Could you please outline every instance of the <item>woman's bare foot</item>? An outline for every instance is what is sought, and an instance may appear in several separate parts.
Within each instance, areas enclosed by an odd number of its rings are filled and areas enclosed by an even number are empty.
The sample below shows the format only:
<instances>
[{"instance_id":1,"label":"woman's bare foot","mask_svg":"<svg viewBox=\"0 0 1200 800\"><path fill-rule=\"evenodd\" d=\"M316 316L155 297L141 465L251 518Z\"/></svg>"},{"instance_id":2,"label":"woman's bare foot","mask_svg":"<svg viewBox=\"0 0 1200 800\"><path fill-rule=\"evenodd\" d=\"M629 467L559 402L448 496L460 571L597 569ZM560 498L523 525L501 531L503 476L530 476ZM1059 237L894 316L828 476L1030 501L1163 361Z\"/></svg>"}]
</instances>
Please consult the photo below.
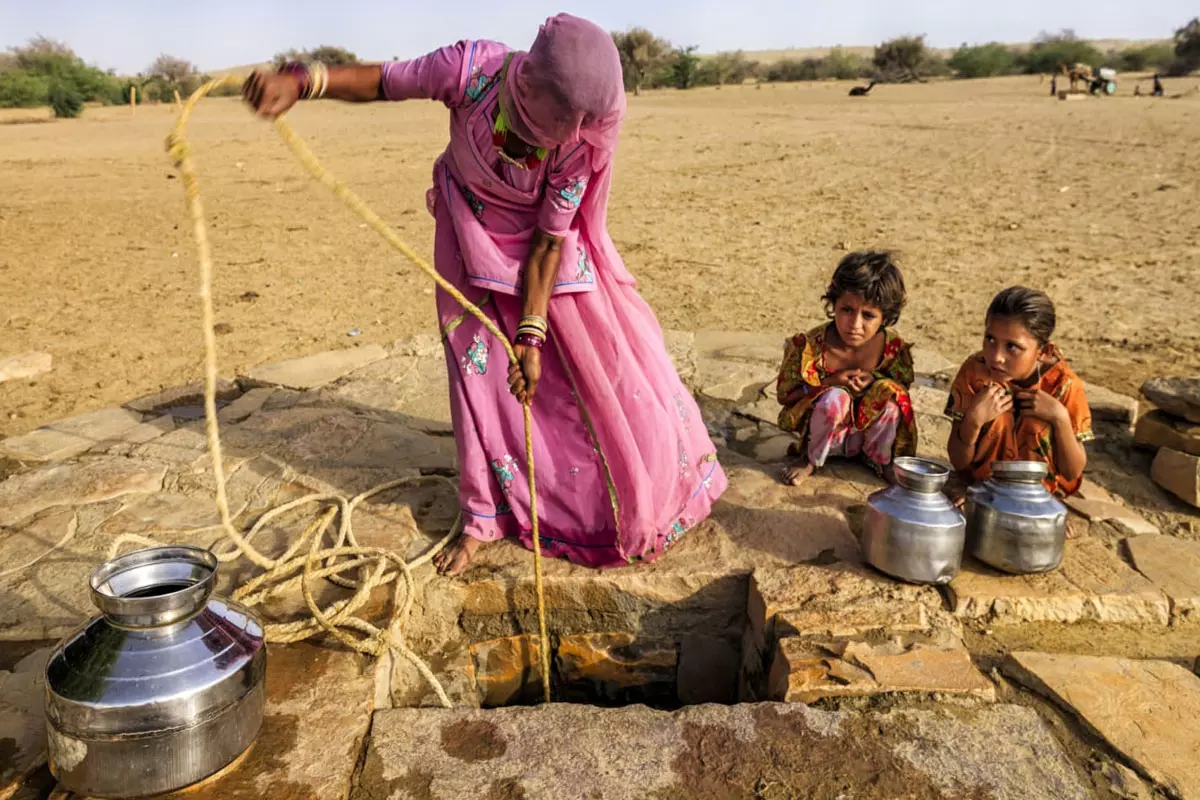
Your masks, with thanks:
<instances>
[{"instance_id":1,"label":"woman's bare foot","mask_svg":"<svg viewBox=\"0 0 1200 800\"><path fill-rule=\"evenodd\" d=\"M786 465L781 469L780 477L783 483L793 486L798 486L807 478L813 475L815 471L815 467L810 463L806 461L794 462Z\"/></svg>"},{"instance_id":2,"label":"woman's bare foot","mask_svg":"<svg viewBox=\"0 0 1200 800\"><path fill-rule=\"evenodd\" d=\"M467 568L476 552L483 542L473 537L460 534L456 539L435 555L432 561L439 574L447 576L457 576Z\"/></svg>"}]
</instances>

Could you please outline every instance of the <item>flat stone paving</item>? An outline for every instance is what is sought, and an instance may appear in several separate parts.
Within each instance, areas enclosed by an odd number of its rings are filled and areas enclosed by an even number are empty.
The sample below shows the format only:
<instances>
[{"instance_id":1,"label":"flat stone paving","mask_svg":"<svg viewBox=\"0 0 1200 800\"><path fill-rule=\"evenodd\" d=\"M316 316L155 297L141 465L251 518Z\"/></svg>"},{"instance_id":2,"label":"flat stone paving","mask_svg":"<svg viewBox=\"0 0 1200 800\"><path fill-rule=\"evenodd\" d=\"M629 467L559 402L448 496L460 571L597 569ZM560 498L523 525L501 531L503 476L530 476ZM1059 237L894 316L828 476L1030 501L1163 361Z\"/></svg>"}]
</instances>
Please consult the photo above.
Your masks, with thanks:
<instances>
[{"instance_id":1,"label":"flat stone paving","mask_svg":"<svg viewBox=\"0 0 1200 800\"><path fill-rule=\"evenodd\" d=\"M1170 535L1183 529L1150 479L1101 450L1089 472L1112 493L1089 489L1061 570L1042 576L1005 576L969 561L946 592L894 583L862 564L857 540L866 498L883 485L864 468L839 462L796 489L775 478L790 438L774 427L770 391L784 339L781 334L669 333L671 355L700 397L732 484L712 514L655 563L598 572L547 560L546 593L557 675L580 675L615 692L677 684L678 702L764 698L780 652L792 700L916 692L923 697L957 692L965 698L939 707L918 698L885 714L817 711L798 705L697 707L670 714L637 707L601 712L587 706L464 712L401 709L377 713L370 748L354 790L372 708L432 705L433 694L403 659L365 665L358 656L316 645L273 647L268 724L246 763L208 789L213 797L431 797L454 796L543 797L559 786L595 785L603 797L706 797L720 786L735 786L732 796L824 796L842 780L880 793L903 781L906 796L1087 797L1085 782L1031 710L990 703L996 689L962 644L962 627L1085 622L1163 629L1194 622L1200 592L1189 569L1198 546ZM191 385L56 424L0 443L8 459L0 484L0 644L57 639L92 615L85 579L123 532L207 547L220 539L203 423L187 419L198 390ZM313 492L351 495L395 478L454 472L441 343L426 335L385 349L356 348L252 370L242 385L221 384L221 421L232 510L242 530L269 508ZM417 570L417 603L404 634L464 707L537 686L532 554L517 545L502 542L484 549L473 568L456 580ZM448 528L456 507L452 487L425 483L372 499L354 518L360 541L417 555ZM939 414L954 363L923 352L914 402L922 432L922 455L940 457L950 425ZM1174 792L1191 786L1179 768L1112 740L1127 763ZM0 707L0 730L26 755L40 719L12 703ZM310 507L265 528L258 545L277 553L314 517ZM607 784L585 742L629 763L628 782ZM262 609L269 619L290 619L304 610L295 592ZM251 577L257 570L239 561L223 568L222 588ZM504 731L504 755L476 756L493 729ZM1096 730L1095 711L1075 707L1066 693L1046 690ZM738 758L695 761L694 753L707 747ZM463 735L441 744L444 725L462 725ZM616 756L626 729L638 746ZM573 720L604 719L593 735ZM558 753L546 749L546 731L554 732ZM1170 670L1185 697L1193 689ZM329 585L320 600L343 596ZM372 606L386 608L386 588ZM1105 760L1114 776L1125 766Z\"/></svg>"}]
</instances>

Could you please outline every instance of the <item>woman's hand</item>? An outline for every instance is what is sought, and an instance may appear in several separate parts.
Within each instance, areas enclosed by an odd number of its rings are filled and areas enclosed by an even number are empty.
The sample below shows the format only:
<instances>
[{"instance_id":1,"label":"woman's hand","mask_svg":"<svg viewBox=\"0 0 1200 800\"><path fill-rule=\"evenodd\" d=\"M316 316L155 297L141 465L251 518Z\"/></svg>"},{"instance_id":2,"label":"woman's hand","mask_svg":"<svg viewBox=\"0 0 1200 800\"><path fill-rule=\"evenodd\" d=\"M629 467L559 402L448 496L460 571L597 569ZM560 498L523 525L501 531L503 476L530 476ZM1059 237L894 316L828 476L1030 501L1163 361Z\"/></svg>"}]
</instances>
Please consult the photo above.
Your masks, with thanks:
<instances>
[{"instance_id":1,"label":"woman's hand","mask_svg":"<svg viewBox=\"0 0 1200 800\"><path fill-rule=\"evenodd\" d=\"M294 106L299 99L300 85L296 75L275 73L255 70L244 83L242 94L244 99L255 111L259 116L269 119L276 119Z\"/></svg>"},{"instance_id":2,"label":"woman's hand","mask_svg":"<svg viewBox=\"0 0 1200 800\"><path fill-rule=\"evenodd\" d=\"M1013 400L1005 388L998 384L991 383L982 391L977 394L965 415L969 419L978 427L982 426L1011 411L1013 407Z\"/></svg>"},{"instance_id":3,"label":"woman's hand","mask_svg":"<svg viewBox=\"0 0 1200 800\"><path fill-rule=\"evenodd\" d=\"M516 345L513 349L518 361L510 366L508 377L510 390L515 397L523 404L531 403L536 392L537 385L541 376L540 349L521 345Z\"/></svg>"},{"instance_id":4,"label":"woman's hand","mask_svg":"<svg viewBox=\"0 0 1200 800\"><path fill-rule=\"evenodd\" d=\"M1067 416L1066 407L1050 394L1040 389L1026 391L1017 391L1016 396L1016 403L1024 414L1051 424Z\"/></svg>"}]
</instances>

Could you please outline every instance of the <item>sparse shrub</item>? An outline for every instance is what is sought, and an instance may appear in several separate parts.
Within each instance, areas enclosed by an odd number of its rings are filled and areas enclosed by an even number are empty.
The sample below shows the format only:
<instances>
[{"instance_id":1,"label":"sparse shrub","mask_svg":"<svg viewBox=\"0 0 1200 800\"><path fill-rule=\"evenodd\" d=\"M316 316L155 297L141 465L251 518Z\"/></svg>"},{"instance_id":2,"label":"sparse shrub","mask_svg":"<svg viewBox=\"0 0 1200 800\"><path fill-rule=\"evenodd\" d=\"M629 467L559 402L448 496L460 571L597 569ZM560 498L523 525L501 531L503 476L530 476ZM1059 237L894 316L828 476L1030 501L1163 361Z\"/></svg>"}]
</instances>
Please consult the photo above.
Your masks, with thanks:
<instances>
[{"instance_id":1,"label":"sparse shrub","mask_svg":"<svg viewBox=\"0 0 1200 800\"><path fill-rule=\"evenodd\" d=\"M76 85L65 79L53 79L50 84L47 96L47 100L56 118L76 118L80 116L84 107L84 97Z\"/></svg>"},{"instance_id":2,"label":"sparse shrub","mask_svg":"<svg viewBox=\"0 0 1200 800\"><path fill-rule=\"evenodd\" d=\"M982 45L969 46L965 44L956 50L947 63L960 78L983 78L1009 74L1016 71L1016 56L1008 47L996 41Z\"/></svg>"},{"instance_id":3,"label":"sparse shrub","mask_svg":"<svg viewBox=\"0 0 1200 800\"><path fill-rule=\"evenodd\" d=\"M673 47L668 41L656 36L644 28L636 27L624 32L613 32L612 37L621 59L625 89L634 91L636 96L644 88L656 88L655 84L668 85L671 78L669 66Z\"/></svg>"},{"instance_id":4,"label":"sparse shrub","mask_svg":"<svg viewBox=\"0 0 1200 800\"><path fill-rule=\"evenodd\" d=\"M1094 67L1101 65L1105 59L1098 49L1089 42L1079 39L1072 30L1067 29L1053 35L1045 33L1041 34L1030 49L1020 55L1018 62L1024 72L1028 74L1051 73L1058 72L1061 63L1070 66L1079 62Z\"/></svg>"},{"instance_id":5,"label":"sparse shrub","mask_svg":"<svg viewBox=\"0 0 1200 800\"><path fill-rule=\"evenodd\" d=\"M1124 72L1160 71L1168 69L1174 59L1174 49L1166 44L1131 48L1109 54L1108 62L1117 69Z\"/></svg>"},{"instance_id":6,"label":"sparse shrub","mask_svg":"<svg viewBox=\"0 0 1200 800\"><path fill-rule=\"evenodd\" d=\"M35 75L20 69L10 69L0 73L0 108L30 108L46 105L49 88L49 79L43 76Z\"/></svg>"},{"instance_id":7,"label":"sparse shrub","mask_svg":"<svg viewBox=\"0 0 1200 800\"><path fill-rule=\"evenodd\" d=\"M873 62L880 76L886 81L899 82L920 81L934 65L924 41L924 35L899 37L882 43L876 47Z\"/></svg>"}]
</instances>

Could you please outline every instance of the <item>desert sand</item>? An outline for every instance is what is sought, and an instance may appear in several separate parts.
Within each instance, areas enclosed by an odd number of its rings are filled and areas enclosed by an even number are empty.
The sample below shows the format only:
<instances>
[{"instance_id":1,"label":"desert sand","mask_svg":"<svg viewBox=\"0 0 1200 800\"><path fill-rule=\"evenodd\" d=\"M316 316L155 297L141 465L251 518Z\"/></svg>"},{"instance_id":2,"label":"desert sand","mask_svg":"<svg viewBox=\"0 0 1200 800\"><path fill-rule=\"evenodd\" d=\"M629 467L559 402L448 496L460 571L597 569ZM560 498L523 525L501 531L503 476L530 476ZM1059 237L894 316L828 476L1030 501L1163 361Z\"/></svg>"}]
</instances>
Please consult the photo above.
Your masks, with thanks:
<instances>
[{"instance_id":1,"label":"desert sand","mask_svg":"<svg viewBox=\"0 0 1200 800\"><path fill-rule=\"evenodd\" d=\"M747 86L647 93L630 101L610 208L611 233L665 328L793 331L821 318L820 295L834 266L847 249L886 247L900 252L911 298L899 327L908 337L957 361L979 346L984 308L995 291L1016 281L1047 290L1059 306L1059 341L1084 379L1129 393L1154 374L1200 373L1200 206L1198 202L1200 93L1172 101L1133 97L1129 79L1115 98L1059 102L1037 76L880 87L866 100L849 98L844 83ZM180 184L162 148L175 114L171 107L90 108L81 120L26 125L27 111L0 116L0 153L0 357L38 349L54 355L54 371L36 378L0 384L0 436L21 433L45 422L200 378L202 357L196 259ZM233 376L254 364L344 346L391 342L433 326L432 286L304 173L267 124L252 118L236 99L212 99L199 110L192 126L217 267L215 293L222 374ZM433 225L423 201L433 161L448 138L446 112L428 103L355 106L322 102L301 106L289 118L334 172L345 179L420 252L431 257ZM1191 89L1193 79L1169 84L1171 93Z\"/></svg>"}]
</instances>

